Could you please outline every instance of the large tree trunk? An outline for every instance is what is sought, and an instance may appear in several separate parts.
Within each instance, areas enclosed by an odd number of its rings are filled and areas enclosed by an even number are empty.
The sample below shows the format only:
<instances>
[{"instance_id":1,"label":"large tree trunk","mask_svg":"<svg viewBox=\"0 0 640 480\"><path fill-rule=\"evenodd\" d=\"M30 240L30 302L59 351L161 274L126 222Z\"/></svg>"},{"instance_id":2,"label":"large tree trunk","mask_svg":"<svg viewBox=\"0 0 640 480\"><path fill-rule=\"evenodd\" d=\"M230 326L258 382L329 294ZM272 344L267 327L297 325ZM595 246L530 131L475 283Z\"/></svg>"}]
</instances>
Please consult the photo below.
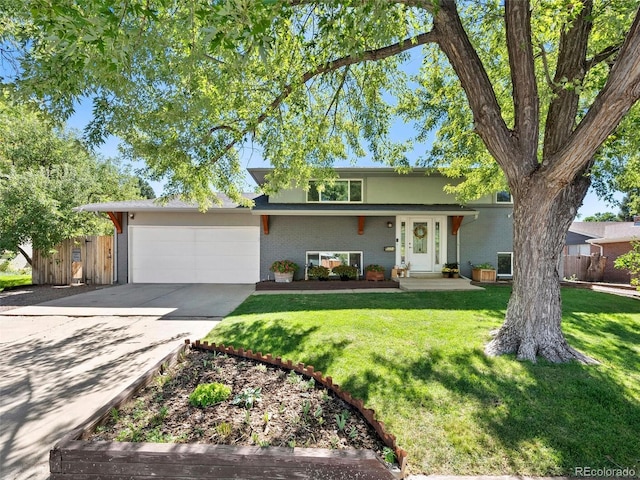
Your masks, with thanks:
<instances>
[{"instance_id":1,"label":"large tree trunk","mask_svg":"<svg viewBox=\"0 0 640 480\"><path fill-rule=\"evenodd\" d=\"M529 182L523 194L514 198L514 266L513 291L508 305L505 322L485 349L488 355L515 354L519 360L529 360L535 362L538 355L552 362L563 362L575 360L585 363L598 363L592 359L570 347L567 343L561 329L561 313L560 280L558 270L566 233L586 193L589 182L586 178L581 178L555 195L550 191L545 181Z\"/></svg>"}]
</instances>

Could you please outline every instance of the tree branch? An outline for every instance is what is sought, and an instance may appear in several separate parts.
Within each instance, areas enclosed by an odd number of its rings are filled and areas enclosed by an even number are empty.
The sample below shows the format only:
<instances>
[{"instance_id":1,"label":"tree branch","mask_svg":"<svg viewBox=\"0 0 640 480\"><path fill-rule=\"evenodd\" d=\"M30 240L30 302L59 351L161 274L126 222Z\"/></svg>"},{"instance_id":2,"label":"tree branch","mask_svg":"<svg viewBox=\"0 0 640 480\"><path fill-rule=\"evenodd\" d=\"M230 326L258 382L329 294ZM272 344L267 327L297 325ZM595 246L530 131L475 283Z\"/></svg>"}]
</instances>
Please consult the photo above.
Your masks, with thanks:
<instances>
[{"instance_id":1,"label":"tree branch","mask_svg":"<svg viewBox=\"0 0 640 480\"><path fill-rule=\"evenodd\" d=\"M559 42L559 50L555 76L552 84L555 98L551 101L546 121L543 154L544 161L548 161L550 157L564 145L574 129L579 100L579 93L575 87L582 83L585 75L585 62L589 35L593 26L591 18L593 4L592 0L584 0L582 9L568 28L562 30Z\"/></svg>"},{"instance_id":2,"label":"tree branch","mask_svg":"<svg viewBox=\"0 0 640 480\"><path fill-rule=\"evenodd\" d=\"M607 137L615 130L622 119L626 114L640 98L640 8L639 8L616 61L609 75L607 82L596 98L591 107L562 149L558 150L541 169L551 181L562 184L571 181L577 172L589 163Z\"/></svg>"},{"instance_id":3,"label":"tree branch","mask_svg":"<svg viewBox=\"0 0 640 480\"><path fill-rule=\"evenodd\" d=\"M280 106L293 91L294 87L305 84L310 80L322 74L338 70L343 67L370 61L379 61L399 54L421 45L438 41L436 32L431 31L422 33L414 37L405 39L397 43L377 49L369 50L359 54L349 55L318 66L306 72L295 81L285 85L281 92L250 125L243 130L235 130L237 134L236 138L227 144L220 155L211 161L215 162L235 146L240 141L268 118L272 111ZM211 133L217 130L224 129L233 130L224 126L217 126L210 129Z\"/></svg>"},{"instance_id":4,"label":"tree branch","mask_svg":"<svg viewBox=\"0 0 640 480\"><path fill-rule=\"evenodd\" d=\"M620 51L621 45L614 45L606 48L600 52L596 54L590 59L586 60L585 69L587 71L596 65L608 59L616 54Z\"/></svg>"},{"instance_id":5,"label":"tree branch","mask_svg":"<svg viewBox=\"0 0 640 480\"><path fill-rule=\"evenodd\" d=\"M535 71L531 29L531 10L529 1L515 0L505 0L505 19L507 43L512 84L515 118L515 130L523 157L529 164L529 168L534 168L537 162L536 155L538 146L539 124L539 107L537 85Z\"/></svg>"},{"instance_id":6,"label":"tree branch","mask_svg":"<svg viewBox=\"0 0 640 480\"><path fill-rule=\"evenodd\" d=\"M439 7L434 14L434 29L438 37L438 44L449 60L458 77L465 92L474 118L475 128L489 151L505 173L508 179L514 180L519 177L520 163L513 160L520 157L519 149L505 123L492 85L480 58L470 41L465 31L457 11L455 0L441 0Z\"/></svg>"},{"instance_id":7,"label":"tree branch","mask_svg":"<svg viewBox=\"0 0 640 480\"><path fill-rule=\"evenodd\" d=\"M32 266L32 259L19 245L17 248L18 250L24 257L30 266Z\"/></svg>"}]
</instances>

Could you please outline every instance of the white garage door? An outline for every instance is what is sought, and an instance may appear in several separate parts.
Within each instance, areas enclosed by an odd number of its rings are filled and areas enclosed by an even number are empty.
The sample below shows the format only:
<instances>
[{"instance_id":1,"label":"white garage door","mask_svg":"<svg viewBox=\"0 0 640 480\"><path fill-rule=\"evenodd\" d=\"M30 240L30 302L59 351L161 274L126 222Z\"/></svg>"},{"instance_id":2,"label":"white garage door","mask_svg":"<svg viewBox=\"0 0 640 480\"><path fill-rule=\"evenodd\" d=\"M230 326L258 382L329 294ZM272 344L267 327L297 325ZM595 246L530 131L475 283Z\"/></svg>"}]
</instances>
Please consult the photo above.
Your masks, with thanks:
<instances>
[{"instance_id":1,"label":"white garage door","mask_svg":"<svg viewBox=\"0 0 640 480\"><path fill-rule=\"evenodd\" d=\"M259 279L259 227L166 227L130 226L129 231L129 282L137 283L256 283Z\"/></svg>"}]
</instances>

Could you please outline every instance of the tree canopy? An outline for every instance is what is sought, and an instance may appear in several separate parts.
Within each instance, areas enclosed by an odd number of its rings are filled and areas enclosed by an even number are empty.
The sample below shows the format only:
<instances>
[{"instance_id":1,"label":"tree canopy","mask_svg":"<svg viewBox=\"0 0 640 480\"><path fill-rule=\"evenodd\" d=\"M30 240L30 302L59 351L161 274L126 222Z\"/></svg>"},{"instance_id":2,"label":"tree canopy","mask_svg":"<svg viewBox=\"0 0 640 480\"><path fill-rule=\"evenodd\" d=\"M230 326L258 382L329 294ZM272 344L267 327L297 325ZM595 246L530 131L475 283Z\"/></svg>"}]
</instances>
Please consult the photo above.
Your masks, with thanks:
<instances>
[{"instance_id":1,"label":"tree canopy","mask_svg":"<svg viewBox=\"0 0 640 480\"><path fill-rule=\"evenodd\" d=\"M113 232L110 222L91 213L78 213L73 211L74 207L87 203L135 198L140 198L138 178L121 170L120 166L112 160L102 160L92 154L72 132L57 128L26 106L15 106L5 99L0 102L0 250L16 251L20 245L31 242L33 248L47 252L64 239L79 235L101 234Z\"/></svg>"},{"instance_id":2,"label":"tree canopy","mask_svg":"<svg viewBox=\"0 0 640 480\"><path fill-rule=\"evenodd\" d=\"M483 1L427 0L259 0L134 0L121 3L103 0L27 0L6 0L1 52L8 64L16 64L15 77L9 79L26 98L39 98L50 112L67 116L79 96L94 97L94 120L85 133L95 142L110 133L124 139L130 157L144 159L154 175L168 177L168 193L181 192L205 205L214 189L238 201L242 175L239 149L250 143L258 145L274 169L264 190L268 192L296 183L306 187L308 178L329 178L334 162L367 157L402 170L412 167L409 154L436 129L436 141L417 163L466 180L451 189L463 202L487 192L508 187L514 199L514 288L504 324L486 351L491 354L517 352L518 358L534 360L539 354L553 361L588 360L567 345L561 332L558 263L566 233L597 171L604 179L613 172L623 172L638 151L640 136L640 21L637 0L489 0ZM390 135L392 124L399 122L416 134L401 142Z\"/></svg>"}]
</instances>

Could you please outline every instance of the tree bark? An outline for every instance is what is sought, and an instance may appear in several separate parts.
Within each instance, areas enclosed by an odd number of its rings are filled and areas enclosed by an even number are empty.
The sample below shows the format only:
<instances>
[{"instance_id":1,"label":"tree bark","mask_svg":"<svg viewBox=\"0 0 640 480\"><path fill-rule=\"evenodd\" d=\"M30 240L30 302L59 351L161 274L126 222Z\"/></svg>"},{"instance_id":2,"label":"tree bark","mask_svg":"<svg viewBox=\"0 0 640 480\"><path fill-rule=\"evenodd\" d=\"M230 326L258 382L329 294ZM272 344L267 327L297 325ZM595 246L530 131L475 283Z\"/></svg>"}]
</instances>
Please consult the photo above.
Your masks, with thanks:
<instances>
[{"instance_id":1,"label":"tree bark","mask_svg":"<svg viewBox=\"0 0 640 480\"><path fill-rule=\"evenodd\" d=\"M590 182L584 177L567 186L557 194L550 191L543 177L539 176L528 182L528 188L519 196L514 198L514 269L513 290L507 309L505 321L485 350L488 355L516 354L517 359L535 362L538 356L555 363L576 360L583 363L598 363L597 361L577 351L568 345L561 328L562 308L560 290L559 265L567 231L586 193Z\"/></svg>"}]
</instances>

